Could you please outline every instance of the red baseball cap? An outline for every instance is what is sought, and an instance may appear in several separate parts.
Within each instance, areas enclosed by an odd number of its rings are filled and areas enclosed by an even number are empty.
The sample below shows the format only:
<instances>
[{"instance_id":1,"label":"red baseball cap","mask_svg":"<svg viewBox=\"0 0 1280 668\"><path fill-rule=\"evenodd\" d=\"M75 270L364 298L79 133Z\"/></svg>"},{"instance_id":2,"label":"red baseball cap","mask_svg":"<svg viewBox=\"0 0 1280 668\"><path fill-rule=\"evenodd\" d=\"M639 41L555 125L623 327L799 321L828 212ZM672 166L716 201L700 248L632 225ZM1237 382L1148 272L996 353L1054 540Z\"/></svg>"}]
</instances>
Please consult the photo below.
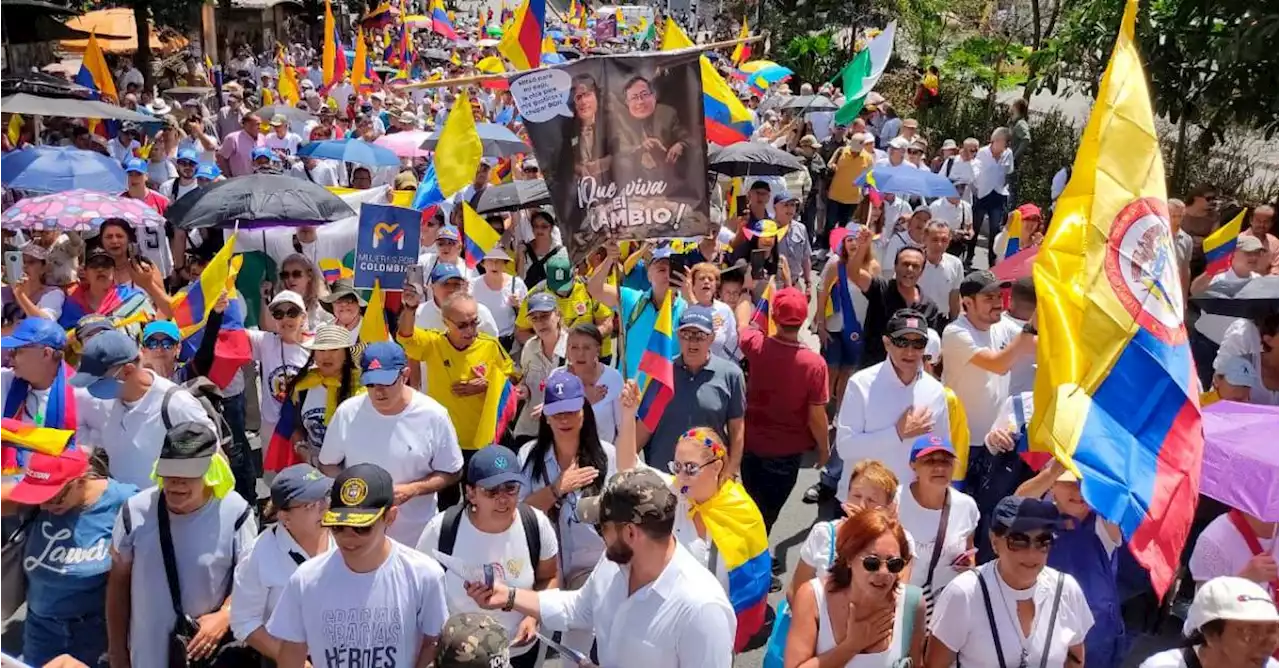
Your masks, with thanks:
<instances>
[{"instance_id":1,"label":"red baseball cap","mask_svg":"<svg viewBox=\"0 0 1280 668\"><path fill-rule=\"evenodd\" d=\"M803 292L793 287L788 287L779 291L774 295L771 307L774 319L777 324L785 326L798 326L803 324L807 316L808 307L806 298Z\"/></svg>"},{"instance_id":2,"label":"red baseball cap","mask_svg":"<svg viewBox=\"0 0 1280 668\"><path fill-rule=\"evenodd\" d=\"M59 456L36 453L29 459L23 478L10 492L8 500L29 505L37 505L45 503L54 498L64 488L67 483L83 475L89 467L88 453L72 445Z\"/></svg>"}]
</instances>

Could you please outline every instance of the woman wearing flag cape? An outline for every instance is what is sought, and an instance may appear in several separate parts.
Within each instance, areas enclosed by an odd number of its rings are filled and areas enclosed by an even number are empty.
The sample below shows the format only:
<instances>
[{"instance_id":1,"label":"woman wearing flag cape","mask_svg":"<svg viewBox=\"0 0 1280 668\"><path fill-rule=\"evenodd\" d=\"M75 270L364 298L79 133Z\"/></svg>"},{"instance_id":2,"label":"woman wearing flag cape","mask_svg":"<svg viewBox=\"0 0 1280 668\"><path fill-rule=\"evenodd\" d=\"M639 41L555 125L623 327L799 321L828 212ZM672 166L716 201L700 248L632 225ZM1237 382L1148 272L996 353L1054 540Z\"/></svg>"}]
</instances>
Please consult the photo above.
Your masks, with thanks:
<instances>
[{"instance_id":1,"label":"woman wearing flag cape","mask_svg":"<svg viewBox=\"0 0 1280 668\"><path fill-rule=\"evenodd\" d=\"M680 544L711 570L726 591L737 617L734 651L739 653L763 627L772 577L767 537L761 513L741 484L732 478L720 483L720 474L727 462L728 448L717 432L709 427L694 427L681 436L675 445L674 460L664 466L672 475L661 474L677 494L678 502L673 533ZM627 381L621 396L622 411L616 448L618 471L624 471L639 466L635 437L636 415L643 395L634 381Z\"/></svg>"}]
</instances>

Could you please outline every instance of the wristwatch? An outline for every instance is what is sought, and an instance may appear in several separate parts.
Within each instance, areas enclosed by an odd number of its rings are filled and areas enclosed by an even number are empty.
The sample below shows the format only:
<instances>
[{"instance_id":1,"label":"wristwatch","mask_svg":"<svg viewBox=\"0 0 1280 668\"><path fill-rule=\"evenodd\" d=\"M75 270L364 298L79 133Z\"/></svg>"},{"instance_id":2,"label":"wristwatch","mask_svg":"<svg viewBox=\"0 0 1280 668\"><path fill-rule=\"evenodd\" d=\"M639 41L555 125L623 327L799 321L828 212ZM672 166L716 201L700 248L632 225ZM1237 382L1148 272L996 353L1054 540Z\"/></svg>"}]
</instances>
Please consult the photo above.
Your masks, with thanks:
<instances>
[{"instance_id":1,"label":"wristwatch","mask_svg":"<svg viewBox=\"0 0 1280 668\"><path fill-rule=\"evenodd\" d=\"M508 594L506 603L502 606L501 610L504 611L509 612L513 610L515 604L516 594L516 588L508 588Z\"/></svg>"},{"instance_id":2,"label":"wristwatch","mask_svg":"<svg viewBox=\"0 0 1280 668\"><path fill-rule=\"evenodd\" d=\"M1028 322L1022 326L1022 332L1027 334L1034 335L1038 335L1038 328L1032 323Z\"/></svg>"}]
</instances>

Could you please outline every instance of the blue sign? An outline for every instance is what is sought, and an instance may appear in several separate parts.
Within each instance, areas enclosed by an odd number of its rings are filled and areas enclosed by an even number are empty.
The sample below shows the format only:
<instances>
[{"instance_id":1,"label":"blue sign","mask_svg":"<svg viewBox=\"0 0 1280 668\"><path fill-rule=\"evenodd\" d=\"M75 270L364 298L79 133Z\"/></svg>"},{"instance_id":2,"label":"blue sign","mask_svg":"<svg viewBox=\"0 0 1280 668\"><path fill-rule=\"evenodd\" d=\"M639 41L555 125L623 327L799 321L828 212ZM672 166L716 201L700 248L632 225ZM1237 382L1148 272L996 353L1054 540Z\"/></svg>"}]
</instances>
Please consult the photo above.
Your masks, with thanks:
<instances>
[{"instance_id":1,"label":"blue sign","mask_svg":"<svg viewBox=\"0 0 1280 668\"><path fill-rule=\"evenodd\" d=\"M412 209L384 205L364 204L361 209L354 263L354 287L361 289L372 289L378 280L383 290L400 290L411 267L418 263L421 213Z\"/></svg>"}]
</instances>

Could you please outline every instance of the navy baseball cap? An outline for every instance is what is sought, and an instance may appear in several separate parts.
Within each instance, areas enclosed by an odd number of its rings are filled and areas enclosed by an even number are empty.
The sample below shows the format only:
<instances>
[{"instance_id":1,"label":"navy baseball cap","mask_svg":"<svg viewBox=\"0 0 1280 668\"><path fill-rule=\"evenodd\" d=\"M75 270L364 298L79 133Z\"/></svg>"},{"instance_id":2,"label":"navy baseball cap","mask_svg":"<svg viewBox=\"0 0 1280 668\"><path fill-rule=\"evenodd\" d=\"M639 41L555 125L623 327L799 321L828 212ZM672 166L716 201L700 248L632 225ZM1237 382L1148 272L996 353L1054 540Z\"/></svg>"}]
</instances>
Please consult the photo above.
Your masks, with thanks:
<instances>
[{"instance_id":1,"label":"navy baseball cap","mask_svg":"<svg viewBox=\"0 0 1280 668\"><path fill-rule=\"evenodd\" d=\"M552 416L582 410L585 399L585 392L581 379L563 368L554 370L545 381L543 415Z\"/></svg>"},{"instance_id":2,"label":"navy baseball cap","mask_svg":"<svg viewBox=\"0 0 1280 668\"><path fill-rule=\"evenodd\" d=\"M199 164L199 154L193 149L188 148L179 150L176 157L176 162L181 162L186 161L195 164Z\"/></svg>"},{"instance_id":3,"label":"navy baseball cap","mask_svg":"<svg viewBox=\"0 0 1280 668\"><path fill-rule=\"evenodd\" d=\"M933 433L929 433L919 437L912 443L909 462L914 462L920 458L936 452L944 452L948 453L953 457L957 456L953 446L946 437Z\"/></svg>"},{"instance_id":4,"label":"navy baseball cap","mask_svg":"<svg viewBox=\"0 0 1280 668\"><path fill-rule=\"evenodd\" d=\"M775 205L776 204L786 202L799 202L800 198L786 191L774 193L772 200Z\"/></svg>"},{"instance_id":5,"label":"navy baseball cap","mask_svg":"<svg viewBox=\"0 0 1280 668\"><path fill-rule=\"evenodd\" d=\"M124 166L126 173L137 173L146 174L148 171L148 165L145 159L137 158L131 158L125 161Z\"/></svg>"},{"instance_id":6,"label":"navy baseball cap","mask_svg":"<svg viewBox=\"0 0 1280 668\"><path fill-rule=\"evenodd\" d=\"M298 463L281 470L270 486L270 498L275 508L287 510L292 507L320 501L329 496L333 481L311 465L304 463Z\"/></svg>"},{"instance_id":7,"label":"navy baseball cap","mask_svg":"<svg viewBox=\"0 0 1280 668\"><path fill-rule=\"evenodd\" d=\"M527 299L527 313L549 312L553 312L557 310L558 306L558 301L554 296L546 292L538 292L529 295Z\"/></svg>"},{"instance_id":8,"label":"navy baseball cap","mask_svg":"<svg viewBox=\"0 0 1280 668\"><path fill-rule=\"evenodd\" d=\"M18 322L15 327L8 336L4 336L0 344L6 349L30 346L42 346L62 350L66 343L66 331L54 321L46 318L28 317Z\"/></svg>"},{"instance_id":9,"label":"navy baseball cap","mask_svg":"<svg viewBox=\"0 0 1280 668\"><path fill-rule=\"evenodd\" d=\"M432 283L444 281L452 279L465 279L455 263L445 262L437 262L431 271L430 280Z\"/></svg>"},{"instance_id":10,"label":"navy baseball cap","mask_svg":"<svg viewBox=\"0 0 1280 668\"><path fill-rule=\"evenodd\" d=\"M1051 531L1059 528L1061 517L1056 505L1051 502L1033 498L1013 495L1004 498L998 503L995 509L992 522L992 530L998 534L1006 534L1011 532L1024 533L1035 531Z\"/></svg>"},{"instance_id":11,"label":"navy baseball cap","mask_svg":"<svg viewBox=\"0 0 1280 668\"><path fill-rule=\"evenodd\" d=\"M699 305L695 305L685 309L679 321L678 330L682 330L688 328L695 329L710 334L714 333L714 313L711 307Z\"/></svg>"},{"instance_id":12,"label":"navy baseball cap","mask_svg":"<svg viewBox=\"0 0 1280 668\"><path fill-rule=\"evenodd\" d=\"M389 341L371 343L364 350L361 357L361 364L362 382L365 386L374 385L391 385L395 383L408 364L406 355L403 349L399 344Z\"/></svg>"},{"instance_id":13,"label":"navy baseball cap","mask_svg":"<svg viewBox=\"0 0 1280 668\"><path fill-rule=\"evenodd\" d=\"M111 370L123 364L135 361L139 358L139 348L132 338L120 330L112 329L101 333L93 337L85 344L77 372L70 381L73 386L87 388L93 393L93 386L109 374Z\"/></svg>"},{"instance_id":14,"label":"navy baseball cap","mask_svg":"<svg viewBox=\"0 0 1280 668\"><path fill-rule=\"evenodd\" d=\"M515 452L501 445L491 444L475 452L467 466L466 476L467 484L485 489L492 489L509 482L524 482L519 459Z\"/></svg>"}]
</instances>

